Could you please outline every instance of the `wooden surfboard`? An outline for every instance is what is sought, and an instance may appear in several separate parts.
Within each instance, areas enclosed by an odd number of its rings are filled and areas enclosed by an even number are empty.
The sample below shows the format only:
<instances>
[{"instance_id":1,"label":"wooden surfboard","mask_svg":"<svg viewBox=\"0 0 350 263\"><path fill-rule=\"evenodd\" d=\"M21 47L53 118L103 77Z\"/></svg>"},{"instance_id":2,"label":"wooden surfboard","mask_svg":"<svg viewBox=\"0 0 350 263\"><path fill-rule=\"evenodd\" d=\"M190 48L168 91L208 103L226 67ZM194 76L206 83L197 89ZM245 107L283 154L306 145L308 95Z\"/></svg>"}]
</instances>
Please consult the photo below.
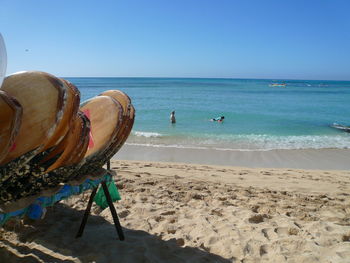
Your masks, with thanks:
<instances>
[{"instance_id":1,"label":"wooden surfboard","mask_svg":"<svg viewBox=\"0 0 350 263\"><path fill-rule=\"evenodd\" d=\"M65 137L60 144L60 148L63 150L60 156L45 172L49 172L54 170L60 167L70 166L79 163L83 158L87 150L89 141L89 134L90 130L84 123L83 117L84 117L83 113L79 113L74 120L69 131Z\"/></svg>"},{"instance_id":2,"label":"wooden surfboard","mask_svg":"<svg viewBox=\"0 0 350 263\"><path fill-rule=\"evenodd\" d=\"M30 72L20 72L6 77L1 88L16 99L22 106L23 110L22 123L18 134L15 140L11 150L4 160L4 164L18 157L36 149L38 151L44 147L51 137L57 136L59 124L62 119L66 102L65 96L67 92L67 87L57 78L47 73L34 71Z\"/></svg>"},{"instance_id":3,"label":"wooden surfboard","mask_svg":"<svg viewBox=\"0 0 350 263\"><path fill-rule=\"evenodd\" d=\"M75 185L79 184L87 178L91 177L97 169L102 167L104 163L104 158L106 150L112 145L116 137L122 126L123 118L123 109L119 102L108 96L97 96L83 103L80 109L82 111L87 115L90 120L91 124L89 147L84 157L83 161L85 162L82 166L70 180L69 184Z\"/></svg>"},{"instance_id":4,"label":"wooden surfboard","mask_svg":"<svg viewBox=\"0 0 350 263\"><path fill-rule=\"evenodd\" d=\"M22 115L22 108L20 104L19 104L17 100L10 96L5 92L0 90L0 165L2 164L2 160L6 157L19 131Z\"/></svg>"},{"instance_id":5,"label":"wooden surfboard","mask_svg":"<svg viewBox=\"0 0 350 263\"><path fill-rule=\"evenodd\" d=\"M76 185L80 183L87 178L93 179L97 178L101 175L100 171L102 166L120 149L126 140L129 135L132 128L134 122L135 112L134 108L131 104L130 98L125 94L121 92L108 91L101 94L102 95L106 94L110 95L116 101L120 101L121 106L127 109L127 113L123 112L123 120L121 124L118 132L114 138L111 144L107 147L105 151L98 153L95 157L90 159L79 171L80 175L70 182L70 184ZM112 95L114 94L118 94L118 97ZM89 176L83 176L87 174Z\"/></svg>"},{"instance_id":6,"label":"wooden surfboard","mask_svg":"<svg viewBox=\"0 0 350 263\"><path fill-rule=\"evenodd\" d=\"M48 155L45 156L40 162L41 164L53 158L54 158L63 153L65 147L67 142L68 136L67 137L68 132L73 124L73 121L76 121L77 113L79 109L80 97L80 93L78 89L72 84L66 80L60 79L67 87L67 101L65 109L63 113L63 117L58 126L56 136L52 136L43 148L43 150L50 148L58 142L58 144L52 148Z\"/></svg>"},{"instance_id":7,"label":"wooden surfboard","mask_svg":"<svg viewBox=\"0 0 350 263\"><path fill-rule=\"evenodd\" d=\"M82 164L80 164L81 159L83 158L88 146L89 139L90 123L86 116L82 113L78 112L78 114L74 121L74 126L70 131L69 135L65 139L61 141L60 145L66 142L63 152L55 162L49 167L50 172L43 173L41 168L47 167L47 162L50 162L51 160L45 162L38 165L35 161L36 157L30 160L26 165L31 167L28 172L23 176L13 176L1 183L0 192L0 208L9 210L10 209L21 209L26 202L21 199L30 200L34 197L37 197L45 195L55 194L63 184L67 182L71 174L77 172Z\"/></svg>"},{"instance_id":8,"label":"wooden surfboard","mask_svg":"<svg viewBox=\"0 0 350 263\"><path fill-rule=\"evenodd\" d=\"M45 150L56 145L62 140L70 128L71 123L76 117L79 109L80 99L80 93L78 89L71 83L63 79L59 79L65 87L67 92L65 95L65 102L63 106L62 113L62 118L59 122L56 128L55 132L46 143L42 150Z\"/></svg>"},{"instance_id":9,"label":"wooden surfboard","mask_svg":"<svg viewBox=\"0 0 350 263\"><path fill-rule=\"evenodd\" d=\"M120 104L111 98L107 96L99 96L91 99L83 103L80 109L89 119L91 124L90 139L88 149L84 157L85 158L90 158L100 152L104 151L111 143L117 133L121 123L122 119L123 110Z\"/></svg>"},{"instance_id":10,"label":"wooden surfboard","mask_svg":"<svg viewBox=\"0 0 350 263\"><path fill-rule=\"evenodd\" d=\"M128 125L128 120L130 116L130 112L131 102L130 98L124 93L118 90L109 90L100 94L99 96L108 96L112 98L120 103L123 109L123 118L121 126L118 133L114 139L113 140L112 144L108 148L104 154L107 154L114 151L115 145L118 145L122 139L123 135L125 132L126 128Z\"/></svg>"},{"instance_id":11,"label":"wooden surfboard","mask_svg":"<svg viewBox=\"0 0 350 263\"><path fill-rule=\"evenodd\" d=\"M116 139L113 144L110 148L108 152L105 153L106 157L109 159L119 151L119 150L125 142L129 135L133 126L135 114L135 112L134 108L131 103L131 100L127 94L118 90L109 90L99 94L102 95L109 96L116 100L117 101L122 105L124 111L123 118L123 122L122 127Z\"/></svg>"}]
</instances>

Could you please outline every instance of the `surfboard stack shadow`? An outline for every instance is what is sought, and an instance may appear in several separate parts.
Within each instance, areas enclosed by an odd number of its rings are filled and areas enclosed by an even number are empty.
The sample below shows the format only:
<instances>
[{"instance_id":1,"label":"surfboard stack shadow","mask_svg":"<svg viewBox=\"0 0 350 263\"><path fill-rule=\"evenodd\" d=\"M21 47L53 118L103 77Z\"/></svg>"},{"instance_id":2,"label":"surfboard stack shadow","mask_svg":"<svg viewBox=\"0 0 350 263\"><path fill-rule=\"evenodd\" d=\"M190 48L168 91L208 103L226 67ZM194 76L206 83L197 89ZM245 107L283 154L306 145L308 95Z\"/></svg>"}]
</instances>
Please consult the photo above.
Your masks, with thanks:
<instances>
[{"instance_id":1,"label":"surfboard stack shadow","mask_svg":"<svg viewBox=\"0 0 350 263\"><path fill-rule=\"evenodd\" d=\"M64 184L79 185L87 179L97 179L107 172L101 167L123 146L131 131L135 116L135 110L129 97L124 93L118 90L109 90L80 104L80 92L73 84L66 80L44 72L29 71L16 73L5 78L0 90L0 212L9 212L24 208L41 196L51 196L58 192Z\"/></svg>"}]
</instances>

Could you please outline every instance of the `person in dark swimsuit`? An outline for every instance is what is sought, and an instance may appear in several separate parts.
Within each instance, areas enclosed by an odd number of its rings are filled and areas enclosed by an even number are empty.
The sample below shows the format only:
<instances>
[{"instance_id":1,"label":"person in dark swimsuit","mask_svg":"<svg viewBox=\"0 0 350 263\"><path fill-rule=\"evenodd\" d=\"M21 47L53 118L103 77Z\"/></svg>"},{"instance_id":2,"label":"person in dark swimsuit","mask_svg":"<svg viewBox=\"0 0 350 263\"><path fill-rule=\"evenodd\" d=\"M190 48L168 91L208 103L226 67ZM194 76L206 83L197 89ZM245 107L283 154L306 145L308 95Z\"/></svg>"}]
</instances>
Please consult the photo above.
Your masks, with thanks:
<instances>
[{"instance_id":1,"label":"person in dark swimsuit","mask_svg":"<svg viewBox=\"0 0 350 263\"><path fill-rule=\"evenodd\" d=\"M223 122L223 121L225 117L224 116L220 116L222 117L212 118L211 121Z\"/></svg>"}]
</instances>

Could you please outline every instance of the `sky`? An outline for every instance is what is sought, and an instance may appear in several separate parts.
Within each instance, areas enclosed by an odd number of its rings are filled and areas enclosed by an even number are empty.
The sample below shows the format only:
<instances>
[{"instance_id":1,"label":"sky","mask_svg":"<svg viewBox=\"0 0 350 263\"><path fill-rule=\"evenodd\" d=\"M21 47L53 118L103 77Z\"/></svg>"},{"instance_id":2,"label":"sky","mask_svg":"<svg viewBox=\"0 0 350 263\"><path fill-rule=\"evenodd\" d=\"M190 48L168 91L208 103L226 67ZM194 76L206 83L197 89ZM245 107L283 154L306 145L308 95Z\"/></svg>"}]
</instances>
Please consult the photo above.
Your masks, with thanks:
<instances>
[{"instance_id":1,"label":"sky","mask_svg":"<svg viewBox=\"0 0 350 263\"><path fill-rule=\"evenodd\" d=\"M0 31L5 41L8 59L7 74L25 70L40 70L62 77L179 77L238 78L311 79L334 80L350 80L350 1L346 0L126 0L122 1L114 0L95 1L85 0L0 0Z\"/></svg>"}]
</instances>

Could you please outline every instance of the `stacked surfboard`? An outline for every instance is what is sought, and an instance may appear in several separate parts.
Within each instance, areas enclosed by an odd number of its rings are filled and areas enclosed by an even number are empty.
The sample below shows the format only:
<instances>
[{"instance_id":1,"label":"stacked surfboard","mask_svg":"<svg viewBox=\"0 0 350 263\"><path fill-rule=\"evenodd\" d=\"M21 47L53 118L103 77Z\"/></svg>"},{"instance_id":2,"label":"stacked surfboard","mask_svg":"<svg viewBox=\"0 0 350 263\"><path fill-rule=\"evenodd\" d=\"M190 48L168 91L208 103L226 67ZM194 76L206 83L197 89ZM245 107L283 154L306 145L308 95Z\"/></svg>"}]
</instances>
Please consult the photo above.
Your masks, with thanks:
<instances>
[{"instance_id":1,"label":"stacked surfboard","mask_svg":"<svg viewBox=\"0 0 350 263\"><path fill-rule=\"evenodd\" d=\"M130 99L125 93L117 90L110 90L84 102L80 106L80 92L71 82L44 72L31 71L16 73L5 78L0 89L0 212L10 212L27 206L39 196L50 196L57 192L64 184L77 185L89 178L94 179L104 174L103 166L122 146L130 134L134 122L135 112Z\"/></svg>"}]
</instances>

